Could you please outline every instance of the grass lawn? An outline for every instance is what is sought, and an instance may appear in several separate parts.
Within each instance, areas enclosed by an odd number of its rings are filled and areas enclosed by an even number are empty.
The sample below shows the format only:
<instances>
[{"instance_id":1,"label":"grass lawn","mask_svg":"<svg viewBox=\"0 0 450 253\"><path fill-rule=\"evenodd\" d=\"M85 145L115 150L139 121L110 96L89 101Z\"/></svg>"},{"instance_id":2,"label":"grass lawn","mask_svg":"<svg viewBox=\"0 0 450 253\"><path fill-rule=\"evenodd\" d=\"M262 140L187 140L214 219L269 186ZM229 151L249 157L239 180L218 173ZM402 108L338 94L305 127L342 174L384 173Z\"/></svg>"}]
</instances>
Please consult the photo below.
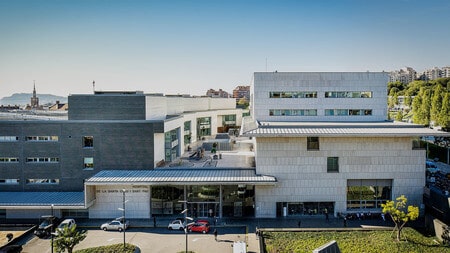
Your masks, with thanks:
<instances>
[{"instance_id":1,"label":"grass lawn","mask_svg":"<svg viewBox=\"0 0 450 253\"><path fill-rule=\"evenodd\" d=\"M450 247L443 246L435 241L435 237L427 237L411 228L403 228L402 235L404 240L400 242L396 242L392 231L357 231L335 232L264 232L264 236L266 245L266 249L268 253L290 253L311 252L315 249L333 240L336 241L342 253L364 252L369 253L387 252L391 253L398 252L406 252L410 253L414 252L437 253L441 253L450 252Z\"/></svg>"}]
</instances>

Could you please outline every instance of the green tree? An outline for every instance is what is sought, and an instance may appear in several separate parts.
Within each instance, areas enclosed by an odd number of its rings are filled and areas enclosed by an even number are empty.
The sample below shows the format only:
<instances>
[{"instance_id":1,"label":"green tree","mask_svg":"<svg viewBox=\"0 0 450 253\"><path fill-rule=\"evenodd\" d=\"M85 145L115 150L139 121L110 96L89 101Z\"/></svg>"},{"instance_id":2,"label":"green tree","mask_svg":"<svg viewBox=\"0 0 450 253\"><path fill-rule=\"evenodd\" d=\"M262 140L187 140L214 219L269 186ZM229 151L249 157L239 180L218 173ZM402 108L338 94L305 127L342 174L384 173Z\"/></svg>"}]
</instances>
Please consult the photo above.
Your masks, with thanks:
<instances>
[{"instance_id":1,"label":"green tree","mask_svg":"<svg viewBox=\"0 0 450 253\"><path fill-rule=\"evenodd\" d=\"M57 235L54 240L54 249L58 252L65 252L66 249L68 253L72 253L74 247L87 237L87 231L80 231L76 229L76 225L75 225L71 227L66 226L59 230Z\"/></svg>"},{"instance_id":2,"label":"green tree","mask_svg":"<svg viewBox=\"0 0 450 253\"><path fill-rule=\"evenodd\" d=\"M239 99L237 104L241 106L242 107L247 108L249 105L249 103L245 97L243 97Z\"/></svg>"},{"instance_id":3,"label":"green tree","mask_svg":"<svg viewBox=\"0 0 450 253\"><path fill-rule=\"evenodd\" d=\"M401 122L403 118L403 114L401 110L398 110L396 116L395 120L398 121L400 121Z\"/></svg>"},{"instance_id":4,"label":"green tree","mask_svg":"<svg viewBox=\"0 0 450 253\"><path fill-rule=\"evenodd\" d=\"M431 93L429 88L423 87L422 87L416 97L414 98L413 103L413 119L414 123L423 125L428 126L430 122L430 116L431 100L430 95Z\"/></svg>"},{"instance_id":5,"label":"green tree","mask_svg":"<svg viewBox=\"0 0 450 253\"><path fill-rule=\"evenodd\" d=\"M441 85L437 84L434 89L434 93L432 97L430 113L430 120L435 122L435 124L438 124L439 113L442 107L442 101L443 89Z\"/></svg>"},{"instance_id":6,"label":"green tree","mask_svg":"<svg viewBox=\"0 0 450 253\"><path fill-rule=\"evenodd\" d=\"M450 92L446 92L443 98L442 102L442 106L438 116L438 124L443 128L450 128Z\"/></svg>"},{"instance_id":7,"label":"green tree","mask_svg":"<svg viewBox=\"0 0 450 253\"><path fill-rule=\"evenodd\" d=\"M402 230L408 221L412 221L417 219L419 215L419 208L415 206L406 206L407 198L403 195L399 196L401 197L396 198L396 201L387 201L386 204L382 204L382 211L384 214L388 214L391 218L395 225L393 232L397 231L397 241L400 241L401 235Z\"/></svg>"}]
</instances>

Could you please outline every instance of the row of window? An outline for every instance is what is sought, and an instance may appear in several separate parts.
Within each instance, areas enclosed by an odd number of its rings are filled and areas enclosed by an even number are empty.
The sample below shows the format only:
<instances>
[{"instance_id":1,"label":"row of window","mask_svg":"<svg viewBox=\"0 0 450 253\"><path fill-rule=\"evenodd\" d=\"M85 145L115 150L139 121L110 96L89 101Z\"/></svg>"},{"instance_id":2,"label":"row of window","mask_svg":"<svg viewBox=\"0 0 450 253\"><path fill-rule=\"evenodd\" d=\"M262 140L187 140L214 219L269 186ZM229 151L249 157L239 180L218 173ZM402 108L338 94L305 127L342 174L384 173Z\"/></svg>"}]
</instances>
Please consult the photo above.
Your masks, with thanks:
<instances>
[{"instance_id":1,"label":"row of window","mask_svg":"<svg viewBox=\"0 0 450 253\"><path fill-rule=\"evenodd\" d=\"M59 162L59 158L57 157L27 157L26 160L26 162L33 163L55 163Z\"/></svg>"},{"instance_id":2,"label":"row of window","mask_svg":"<svg viewBox=\"0 0 450 253\"><path fill-rule=\"evenodd\" d=\"M290 91L282 92L276 91L278 92L269 92L269 97L272 98L317 98L317 92L305 91Z\"/></svg>"},{"instance_id":3,"label":"row of window","mask_svg":"<svg viewBox=\"0 0 450 253\"><path fill-rule=\"evenodd\" d=\"M269 115L272 116L317 116L317 110L315 109L270 109L269 111Z\"/></svg>"},{"instance_id":4,"label":"row of window","mask_svg":"<svg viewBox=\"0 0 450 253\"><path fill-rule=\"evenodd\" d=\"M27 141L58 141L58 136L26 136L25 139Z\"/></svg>"},{"instance_id":5,"label":"row of window","mask_svg":"<svg viewBox=\"0 0 450 253\"><path fill-rule=\"evenodd\" d=\"M41 142L39 141L46 142L56 142L60 139L59 138L58 136L25 136L25 141L34 141ZM19 137L17 136L0 136L0 142L14 142L19 141ZM83 147L93 147L93 136L83 136Z\"/></svg>"},{"instance_id":6,"label":"row of window","mask_svg":"<svg viewBox=\"0 0 450 253\"><path fill-rule=\"evenodd\" d=\"M59 184L60 179L26 179L26 184ZM20 179L0 179L0 184L18 184L20 183Z\"/></svg>"},{"instance_id":7,"label":"row of window","mask_svg":"<svg viewBox=\"0 0 450 253\"><path fill-rule=\"evenodd\" d=\"M315 109L269 109L269 116L317 116L317 110ZM368 116L372 115L372 110L370 109L325 109L325 116Z\"/></svg>"},{"instance_id":8,"label":"row of window","mask_svg":"<svg viewBox=\"0 0 450 253\"><path fill-rule=\"evenodd\" d=\"M25 161L32 163L55 163L59 162L59 158L53 157L28 157ZM85 157L84 160L84 169L93 169L94 167L94 158L92 157ZM6 163L19 162L19 158L15 157L0 157L0 163Z\"/></svg>"},{"instance_id":9,"label":"row of window","mask_svg":"<svg viewBox=\"0 0 450 253\"><path fill-rule=\"evenodd\" d=\"M269 98L317 98L317 92L315 91L272 91L274 92L269 92ZM324 97L327 98L372 98L372 92L368 91L328 91L324 93Z\"/></svg>"},{"instance_id":10,"label":"row of window","mask_svg":"<svg viewBox=\"0 0 450 253\"><path fill-rule=\"evenodd\" d=\"M17 157L0 157L0 163L9 163L13 162L11 163L19 162L19 158Z\"/></svg>"}]
</instances>

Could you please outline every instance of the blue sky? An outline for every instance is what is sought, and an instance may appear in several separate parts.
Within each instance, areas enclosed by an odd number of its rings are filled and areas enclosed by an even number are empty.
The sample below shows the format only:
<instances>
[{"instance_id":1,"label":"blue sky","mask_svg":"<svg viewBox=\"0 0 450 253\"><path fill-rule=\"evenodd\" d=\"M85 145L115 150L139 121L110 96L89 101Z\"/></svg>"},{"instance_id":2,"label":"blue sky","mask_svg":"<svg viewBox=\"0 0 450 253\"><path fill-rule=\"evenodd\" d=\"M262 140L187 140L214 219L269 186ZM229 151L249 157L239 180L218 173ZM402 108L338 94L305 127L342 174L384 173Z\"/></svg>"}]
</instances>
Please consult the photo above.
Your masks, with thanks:
<instances>
[{"instance_id":1,"label":"blue sky","mask_svg":"<svg viewBox=\"0 0 450 253\"><path fill-rule=\"evenodd\" d=\"M306 1L296 0L262 1L248 0L164 1L64 0L55 1L37 0L0 0L0 97L22 92L32 92L34 79L38 93L48 93L66 96L70 94L91 93L93 79L97 90L141 90L147 93L158 92L169 94L183 94L202 95L210 88L230 91L238 85L250 85L253 73L259 71L389 71L408 66L422 72L425 68L450 66L450 29L450 0L392 0L388 1L362 0L325 1L317 0Z\"/></svg>"}]
</instances>

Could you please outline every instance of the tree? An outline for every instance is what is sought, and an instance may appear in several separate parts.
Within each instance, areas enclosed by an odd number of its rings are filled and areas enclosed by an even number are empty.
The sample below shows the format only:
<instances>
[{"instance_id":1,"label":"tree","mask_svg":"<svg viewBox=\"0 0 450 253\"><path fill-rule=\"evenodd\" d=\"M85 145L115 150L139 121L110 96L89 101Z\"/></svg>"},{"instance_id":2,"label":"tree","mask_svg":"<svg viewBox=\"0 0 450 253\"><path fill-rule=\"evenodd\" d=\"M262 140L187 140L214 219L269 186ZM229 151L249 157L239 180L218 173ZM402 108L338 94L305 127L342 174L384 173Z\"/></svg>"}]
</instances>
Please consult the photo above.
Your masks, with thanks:
<instances>
[{"instance_id":1,"label":"tree","mask_svg":"<svg viewBox=\"0 0 450 253\"><path fill-rule=\"evenodd\" d=\"M87 237L87 231L79 231L76 229L76 225L75 225L71 227L66 226L59 230L58 234L57 235L54 240L54 249L58 252L65 252L66 249L68 253L72 253L74 247Z\"/></svg>"},{"instance_id":2,"label":"tree","mask_svg":"<svg viewBox=\"0 0 450 253\"><path fill-rule=\"evenodd\" d=\"M404 195L399 196L401 197L396 198L396 202L387 200L386 204L382 204L382 211L384 214L388 214L391 218L395 225L393 232L397 231L397 241L400 241L401 235L402 230L408 221L412 221L417 219L419 215L419 208L415 206L410 206L412 205L406 207L407 199Z\"/></svg>"},{"instance_id":3,"label":"tree","mask_svg":"<svg viewBox=\"0 0 450 253\"><path fill-rule=\"evenodd\" d=\"M434 93L432 97L430 113L430 120L435 122L435 125L439 124L438 123L439 113L442 107L442 97L443 89L440 84L436 85L435 86Z\"/></svg>"},{"instance_id":4,"label":"tree","mask_svg":"<svg viewBox=\"0 0 450 253\"><path fill-rule=\"evenodd\" d=\"M398 110L396 116L395 120L398 121L400 121L401 122L403 118L403 114L401 110Z\"/></svg>"},{"instance_id":5,"label":"tree","mask_svg":"<svg viewBox=\"0 0 450 253\"><path fill-rule=\"evenodd\" d=\"M450 92L446 92L444 96L443 95L442 105L438 115L437 122L441 127L446 129L450 128Z\"/></svg>"}]
</instances>

